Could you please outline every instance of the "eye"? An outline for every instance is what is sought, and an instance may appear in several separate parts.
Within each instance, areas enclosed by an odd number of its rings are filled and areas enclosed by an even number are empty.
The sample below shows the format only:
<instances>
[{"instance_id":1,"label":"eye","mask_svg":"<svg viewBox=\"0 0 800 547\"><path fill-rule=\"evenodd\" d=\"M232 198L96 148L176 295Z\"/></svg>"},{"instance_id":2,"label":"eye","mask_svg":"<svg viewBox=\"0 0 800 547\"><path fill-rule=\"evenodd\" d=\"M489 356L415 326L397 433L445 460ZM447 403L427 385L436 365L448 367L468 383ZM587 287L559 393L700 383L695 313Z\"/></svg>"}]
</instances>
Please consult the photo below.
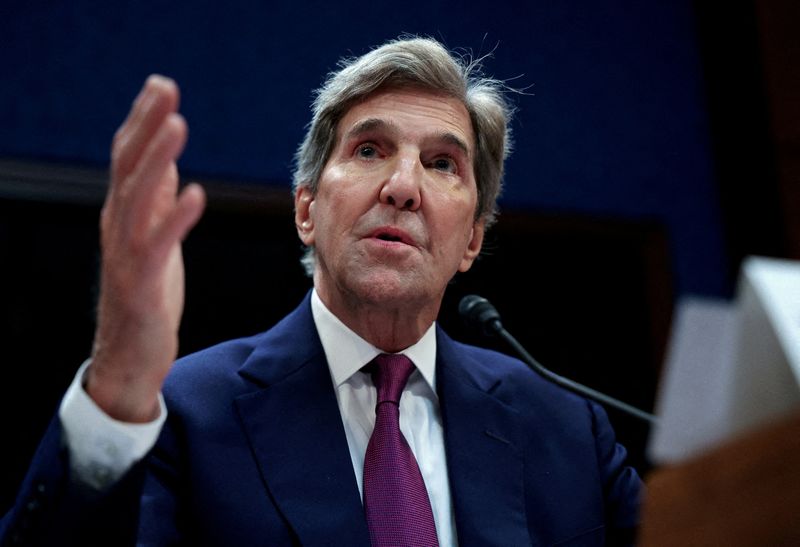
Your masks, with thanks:
<instances>
[{"instance_id":1,"label":"eye","mask_svg":"<svg viewBox=\"0 0 800 547\"><path fill-rule=\"evenodd\" d=\"M446 157L439 157L434 160L431 163L432 168L443 172L452 173L457 173L457 166L456 162L452 158Z\"/></svg>"},{"instance_id":2,"label":"eye","mask_svg":"<svg viewBox=\"0 0 800 547\"><path fill-rule=\"evenodd\" d=\"M367 159L371 159L377 157L377 150L375 146L371 144L362 144L357 147L356 151L356 155L362 158Z\"/></svg>"}]
</instances>

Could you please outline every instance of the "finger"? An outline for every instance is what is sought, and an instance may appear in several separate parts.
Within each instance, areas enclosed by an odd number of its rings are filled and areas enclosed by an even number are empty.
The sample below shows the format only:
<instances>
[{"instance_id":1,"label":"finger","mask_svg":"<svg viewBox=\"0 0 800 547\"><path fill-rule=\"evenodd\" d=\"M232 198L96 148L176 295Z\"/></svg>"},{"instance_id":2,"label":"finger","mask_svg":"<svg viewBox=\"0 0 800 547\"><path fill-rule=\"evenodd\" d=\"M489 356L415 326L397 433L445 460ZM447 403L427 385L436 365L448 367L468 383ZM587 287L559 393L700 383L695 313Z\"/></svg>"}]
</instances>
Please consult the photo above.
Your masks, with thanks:
<instances>
[{"instance_id":1,"label":"finger","mask_svg":"<svg viewBox=\"0 0 800 547\"><path fill-rule=\"evenodd\" d=\"M174 246L183 240L200 219L205 208L206 202L206 193L200 185L193 183L185 187L181 192L172 211L163 222L154 236L151 245L152 259L154 263L163 263Z\"/></svg>"},{"instance_id":2,"label":"finger","mask_svg":"<svg viewBox=\"0 0 800 547\"><path fill-rule=\"evenodd\" d=\"M145 101L151 101L153 95L150 83L150 77L145 82L134 100L128 113L125 119L115 133L112 144L124 139L130 131L132 126L136 124L141 119L143 108Z\"/></svg>"},{"instance_id":3,"label":"finger","mask_svg":"<svg viewBox=\"0 0 800 547\"><path fill-rule=\"evenodd\" d=\"M115 139L112 151L112 176L121 181L132 171L146 148L147 144L153 137L166 116L170 113L177 111L179 96L177 85L171 80L158 76L151 76L146 83L141 100L137 100L131 113L130 118L123 126Z\"/></svg>"},{"instance_id":4,"label":"finger","mask_svg":"<svg viewBox=\"0 0 800 547\"><path fill-rule=\"evenodd\" d=\"M136 100L127 120L123 124L115 136L112 148L112 181L116 180L117 184L121 184L134 168L144 152L149 142L155 135L166 116L177 111L179 99L179 91L176 84L172 80L160 76L154 75L149 77L140 95Z\"/></svg>"},{"instance_id":5,"label":"finger","mask_svg":"<svg viewBox=\"0 0 800 547\"><path fill-rule=\"evenodd\" d=\"M126 220L131 228L133 238L146 238L151 227L160 221L159 216L166 210L170 210L174 202L177 185L177 173L175 161L184 148L187 136L186 122L180 114L172 113L164 121L155 136L150 142L130 179L128 190L122 197L129 203L124 207Z\"/></svg>"}]
</instances>

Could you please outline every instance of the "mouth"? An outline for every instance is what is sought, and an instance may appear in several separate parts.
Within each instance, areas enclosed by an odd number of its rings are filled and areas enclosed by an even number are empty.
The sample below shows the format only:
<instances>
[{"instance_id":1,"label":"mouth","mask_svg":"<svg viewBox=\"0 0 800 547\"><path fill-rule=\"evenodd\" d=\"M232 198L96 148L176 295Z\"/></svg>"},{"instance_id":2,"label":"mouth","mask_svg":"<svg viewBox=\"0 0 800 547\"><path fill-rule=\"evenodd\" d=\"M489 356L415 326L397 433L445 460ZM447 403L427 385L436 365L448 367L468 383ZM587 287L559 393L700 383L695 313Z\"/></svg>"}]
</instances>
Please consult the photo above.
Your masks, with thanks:
<instances>
[{"instance_id":1,"label":"mouth","mask_svg":"<svg viewBox=\"0 0 800 547\"><path fill-rule=\"evenodd\" d=\"M389 234L378 234L377 239L384 241L391 241L402 242L402 240L400 237Z\"/></svg>"},{"instance_id":2,"label":"mouth","mask_svg":"<svg viewBox=\"0 0 800 547\"><path fill-rule=\"evenodd\" d=\"M369 237L378 240L389 243L399 243L407 245L415 246L413 239L405 232L399 229L392 227L381 227L372 232Z\"/></svg>"}]
</instances>

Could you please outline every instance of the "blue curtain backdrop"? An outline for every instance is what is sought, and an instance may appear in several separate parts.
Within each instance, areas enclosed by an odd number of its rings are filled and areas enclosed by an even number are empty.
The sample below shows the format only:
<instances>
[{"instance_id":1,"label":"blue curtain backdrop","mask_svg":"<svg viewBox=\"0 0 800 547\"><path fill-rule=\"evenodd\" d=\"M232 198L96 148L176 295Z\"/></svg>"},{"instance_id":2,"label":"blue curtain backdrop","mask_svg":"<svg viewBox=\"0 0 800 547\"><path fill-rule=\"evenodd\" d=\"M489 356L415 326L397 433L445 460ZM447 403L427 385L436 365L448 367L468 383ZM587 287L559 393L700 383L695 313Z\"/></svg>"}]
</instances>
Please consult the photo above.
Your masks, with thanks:
<instances>
[{"instance_id":1,"label":"blue curtain backdrop","mask_svg":"<svg viewBox=\"0 0 800 547\"><path fill-rule=\"evenodd\" d=\"M289 188L292 155L309 117L311 92L342 55L358 55L377 44L404 33L428 35L477 56L494 53L485 63L488 72L525 92L513 97L519 111L513 126L516 144L508 169L502 208L523 211L578 214L592 217L656 221L668 229L677 294L724 295L729 289L717 191L714 180L703 80L690 1L608 1L455 3L434 0L394 2L302 2L280 3L199 0L191 2L118 1L105 3L78 1L6 1L0 8L0 157L94 166L106 166L110 139L147 74L157 72L174 77L182 87L182 111L190 124L190 142L180 164L185 174ZM536 249L519 249L535 258Z\"/></svg>"}]
</instances>

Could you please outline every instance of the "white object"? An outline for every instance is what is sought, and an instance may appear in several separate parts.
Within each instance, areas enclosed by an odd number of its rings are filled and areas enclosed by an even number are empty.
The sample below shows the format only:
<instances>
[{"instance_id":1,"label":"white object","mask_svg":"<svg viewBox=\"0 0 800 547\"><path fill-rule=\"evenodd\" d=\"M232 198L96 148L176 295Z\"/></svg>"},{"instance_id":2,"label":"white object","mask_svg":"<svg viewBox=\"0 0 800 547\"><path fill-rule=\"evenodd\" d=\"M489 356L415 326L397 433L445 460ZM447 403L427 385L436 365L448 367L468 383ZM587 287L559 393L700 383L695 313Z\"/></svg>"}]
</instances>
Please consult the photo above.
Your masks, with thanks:
<instances>
[{"instance_id":1,"label":"white object","mask_svg":"<svg viewBox=\"0 0 800 547\"><path fill-rule=\"evenodd\" d=\"M684 300L677 306L672 335L656 405L656 413L661 420L653 429L648 449L651 460L657 464L676 463L708 450L726 440L770 422L800 407L800 262L752 257L743 264L736 300L729 302L693 298Z\"/></svg>"}]
</instances>

